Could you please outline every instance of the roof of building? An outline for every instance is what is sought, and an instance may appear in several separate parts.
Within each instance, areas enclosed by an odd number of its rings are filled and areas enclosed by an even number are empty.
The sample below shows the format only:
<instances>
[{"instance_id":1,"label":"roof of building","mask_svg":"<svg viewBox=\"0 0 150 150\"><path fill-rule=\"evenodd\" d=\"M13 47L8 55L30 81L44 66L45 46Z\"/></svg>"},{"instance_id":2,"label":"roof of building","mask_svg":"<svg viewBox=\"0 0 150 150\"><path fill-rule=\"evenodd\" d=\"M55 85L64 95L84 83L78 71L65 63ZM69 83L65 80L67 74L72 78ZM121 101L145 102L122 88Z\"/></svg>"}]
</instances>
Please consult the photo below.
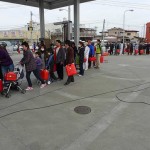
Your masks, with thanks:
<instances>
[{"instance_id":1,"label":"roof of building","mask_svg":"<svg viewBox=\"0 0 150 150\"><path fill-rule=\"evenodd\" d=\"M45 9L54 9L67 6L72 5L74 4L74 0L44 0L44 5ZM24 5L28 6L39 7L39 3L38 0L0 0L4 2L9 2L11 3ZM80 0L80 3L88 2L90 1L94 1L92 0Z\"/></svg>"},{"instance_id":2,"label":"roof of building","mask_svg":"<svg viewBox=\"0 0 150 150\"><path fill-rule=\"evenodd\" d=\"M125 32L138 32L140 31L134 30L125 30Z\"/></svg>"},{"instance_id":3,"label":"roof of building","mask_svg":"<svg viewBox=\"0 0 150 150\"><path fill-rule=\"evenodd\" d=\"M115 28L108 29L108 31L111 30L124 30L121 28L113 27Z\"/></svg>"}]
</instances>

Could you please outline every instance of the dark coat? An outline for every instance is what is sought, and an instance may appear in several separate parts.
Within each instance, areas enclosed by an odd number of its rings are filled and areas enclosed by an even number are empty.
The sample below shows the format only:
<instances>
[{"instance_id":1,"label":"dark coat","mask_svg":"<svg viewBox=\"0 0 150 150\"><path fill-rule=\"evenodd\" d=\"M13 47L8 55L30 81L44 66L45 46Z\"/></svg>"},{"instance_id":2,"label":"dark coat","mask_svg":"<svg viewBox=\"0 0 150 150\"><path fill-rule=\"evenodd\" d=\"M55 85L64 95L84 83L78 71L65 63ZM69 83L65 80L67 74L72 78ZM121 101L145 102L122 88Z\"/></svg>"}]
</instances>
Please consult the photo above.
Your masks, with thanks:
<instances>
[{"instance_id":1,"label":"dark coat","mask_svg":"<svg viewBox=\"0 0 150 150\"><path fill-rule=\"evenodd\" d=\"M0 62L1 66L8 66L13 64L13 62L8 53L7 50L3 49L4 48L0 48Z\"/></svg>"},{"instance_id":2,"label":"dark coat","mask_svg":"<svg viewBox=\"0 0 150 150\"><path fill-rule=\"evenodd\" d=\"M60 48L57 54L56 59L56 64L61 63L59 62L64 62L65 60L65 50L62 48Z\"/></svg>"},{"instance_id":3,"label":"dark coat","mask_svg":"<svg viewBox=\"0 0 150 150\"><path fill-rule=\"evenodd\" d=\"M79 62L81 65L84 61L84 53L85 49L86 48L82 47L80 48L79 49L79 54L78 52L79 58Z\"/></svg>"},{"instance_id":4,"label":"dark coat","mask_svg":"<svg viewBox=\"0 0 150 150\"><path fill-rule=\"evenodd\" d=\"M30 71L36 70L36 66L37 68L36 64L35 59L31 51L29 50L25 51L24 52L23 57L21 61L21 63L23 66L24 64L27 72Z\"/></svg>"},{"instance_id":5,"label":"dark coat","mask_svg":"<svg viewBox=\"0 0 150 150\"><path fill-rule=\"evenodd\" d=\"M74 51L72 47L70 47L66 49L66 65L74 63Z\"/></svg>"}]
</instances>

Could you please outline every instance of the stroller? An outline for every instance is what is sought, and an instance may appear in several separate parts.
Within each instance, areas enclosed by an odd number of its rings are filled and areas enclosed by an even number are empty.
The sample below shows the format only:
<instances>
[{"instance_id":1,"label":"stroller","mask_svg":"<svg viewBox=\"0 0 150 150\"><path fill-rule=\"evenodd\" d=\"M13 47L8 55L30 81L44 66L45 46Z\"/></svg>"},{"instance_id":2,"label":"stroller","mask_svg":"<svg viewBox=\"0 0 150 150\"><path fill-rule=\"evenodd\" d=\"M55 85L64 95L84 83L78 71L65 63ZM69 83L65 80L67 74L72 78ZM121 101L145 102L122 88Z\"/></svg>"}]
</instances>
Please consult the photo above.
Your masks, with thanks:
<instances>
[{"instance_id":1,"label":"stroller","mask_svg":"<svg viewBox=\"0 0 150 150\"><path fill-rule=\"evenodd\" d=\"M25 90L20 87L20 86L22 83L23 77L24 79L24 74L23 67L19 64L18 63L15 67L14 72L9 72L5 74L4 79L5 80L4 87L4 94L6 98L8 98L12 95L10 95L10 91L11 89L20 91L21 93L25 94L26 92Z\"/></svg>"}]
</instances>

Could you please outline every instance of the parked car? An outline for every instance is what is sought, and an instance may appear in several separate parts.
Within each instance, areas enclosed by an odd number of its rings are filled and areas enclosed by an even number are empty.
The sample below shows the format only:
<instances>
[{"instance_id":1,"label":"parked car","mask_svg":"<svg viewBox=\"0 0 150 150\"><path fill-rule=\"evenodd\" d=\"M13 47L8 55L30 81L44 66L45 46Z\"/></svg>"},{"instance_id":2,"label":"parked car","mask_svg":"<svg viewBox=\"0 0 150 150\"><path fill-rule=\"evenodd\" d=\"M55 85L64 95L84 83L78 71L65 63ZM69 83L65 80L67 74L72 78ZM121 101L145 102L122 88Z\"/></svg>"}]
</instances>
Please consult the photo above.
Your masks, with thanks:
<instances>
[{"instance_id":1,"label":"parked car","mask_svg":"<svg viewBox=\"0 0 150 150\"><path fill-rule=\"evenodd\" d=\"M17 51L18 49L18 45L16 45L13 47L13 51ZM20 44L19 49L21 52L23 49L23 48Z\"/></svg>"},{"instance_id":2,"label":"parked car","mask_svg":"<svg viewBox=\"0 0 150 150\"><path fill-rule=\"evenodd\" d=\"M0 41L0 45L4 46L5 47L6 47L7 52L8 50L9 55L12 55L13 53L13 46L10 41Z\"/></svg>"}]
</instances>

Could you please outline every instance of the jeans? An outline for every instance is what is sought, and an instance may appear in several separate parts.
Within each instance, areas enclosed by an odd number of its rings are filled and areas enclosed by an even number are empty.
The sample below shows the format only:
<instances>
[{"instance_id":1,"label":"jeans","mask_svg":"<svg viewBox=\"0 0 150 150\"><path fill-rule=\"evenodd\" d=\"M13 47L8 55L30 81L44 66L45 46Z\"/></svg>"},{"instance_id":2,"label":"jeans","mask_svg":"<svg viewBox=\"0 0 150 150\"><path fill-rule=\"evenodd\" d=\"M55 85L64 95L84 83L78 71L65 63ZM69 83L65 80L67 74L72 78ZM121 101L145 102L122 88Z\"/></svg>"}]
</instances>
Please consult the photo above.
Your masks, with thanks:
<instances>
[{"instance_id":1,"label":"jeans","mask_svg":"<svg viewBox=\"0 0 150 150\"><path fill-rule=\"evenodd\" d=\"M32 83L30 78L31 72L33 72L33 73L37 79L41 81L42 84L46 83L43 81L45 80L42 80L37 69L32 71L28 71L26 73L26 77L28 84L29 87L32 87Z\"/></svg>"},{"instance_id":2,"label":"jeans","mask_svg":"<svg viewBox=\"0 0 150 150\"><path fill-rule=\"evenodd\" d=\"M14 64L12 64L8 66L1 66L2 74L4 78L5 73L14 71Z\"/></svg>"},{"instance_id":3,"label":"jeans","mask_svg":"<svg viewBox=\"0 0 150 150\"><path fill-rule=\"evenodd\" d=\"M83 63L81 63L79 64L80 70L79 74L82 75L84 75Z\"/></svg>"}]
</instances>

